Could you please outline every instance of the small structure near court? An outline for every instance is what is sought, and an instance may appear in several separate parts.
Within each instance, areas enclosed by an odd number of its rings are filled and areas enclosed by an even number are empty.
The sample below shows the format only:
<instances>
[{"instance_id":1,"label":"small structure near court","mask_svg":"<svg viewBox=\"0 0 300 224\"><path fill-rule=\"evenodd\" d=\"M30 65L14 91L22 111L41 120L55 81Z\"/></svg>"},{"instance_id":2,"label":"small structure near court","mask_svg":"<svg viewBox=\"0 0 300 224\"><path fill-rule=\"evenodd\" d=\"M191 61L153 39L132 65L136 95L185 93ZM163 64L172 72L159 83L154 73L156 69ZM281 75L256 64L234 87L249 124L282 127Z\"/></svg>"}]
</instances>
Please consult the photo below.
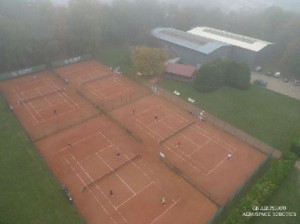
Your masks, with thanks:
<instances>
[{"instance_id":1,"label":"small structure near court","mask_svg":"<svg viewBox=\"0 0 300 224\"><path fill-rule=\"evenodd\" d=\"M165 65L165 71L164 76L170 78L180 80L180 81L191 82L193 81L193 75L197 69L195 66L182 64L174 63L169 63Z\"/></svg>"}]
</instances>

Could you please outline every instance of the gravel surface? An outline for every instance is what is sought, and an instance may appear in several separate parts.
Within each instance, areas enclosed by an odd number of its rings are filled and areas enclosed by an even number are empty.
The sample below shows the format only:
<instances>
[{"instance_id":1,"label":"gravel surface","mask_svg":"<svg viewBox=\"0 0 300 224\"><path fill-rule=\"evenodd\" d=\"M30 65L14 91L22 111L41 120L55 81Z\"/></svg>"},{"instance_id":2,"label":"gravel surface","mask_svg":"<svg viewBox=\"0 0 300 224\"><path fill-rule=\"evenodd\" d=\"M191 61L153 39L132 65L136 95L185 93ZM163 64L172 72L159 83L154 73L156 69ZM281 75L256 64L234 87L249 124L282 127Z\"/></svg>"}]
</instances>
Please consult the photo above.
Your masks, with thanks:
<instances>
[{"instance_id":1,"label":"gravel surface","mask_svg":"<svg viewBox=\"0 0 300 224\"><path fill-rule=\"evenodd\" d=\"M268 83L266 88L271 90L291 97L296 99L300 101L300 86L294 86L291 81L287 82L283 82L282 78L280 78L270 77L263 74L259 73L252 72L251 79L251 83L256 79L262 79L267 81Z\"/></svg>"}]
</instances>

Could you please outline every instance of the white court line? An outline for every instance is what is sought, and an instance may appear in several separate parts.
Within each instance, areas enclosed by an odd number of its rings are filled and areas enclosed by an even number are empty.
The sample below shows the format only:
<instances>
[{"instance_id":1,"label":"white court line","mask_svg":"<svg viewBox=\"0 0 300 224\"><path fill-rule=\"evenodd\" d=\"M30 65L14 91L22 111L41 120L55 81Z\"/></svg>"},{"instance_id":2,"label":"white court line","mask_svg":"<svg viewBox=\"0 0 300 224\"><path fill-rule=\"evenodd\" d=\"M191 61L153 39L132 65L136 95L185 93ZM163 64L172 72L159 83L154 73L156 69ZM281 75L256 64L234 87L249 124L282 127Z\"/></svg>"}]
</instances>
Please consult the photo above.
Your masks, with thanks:
<instances>
[{"instance_id":1,"label":"white court line","mask_svg":"<svg viewBox=\"0 0 300 224\"><path fill-rule=\"evenodd\" d=\"M80 143L85 141L98 135L101 135L101 132L94 132L94 133L83 138L82 138L79 140L71 143L71 145L75 145L80 144ZM59 152L63 151L69 148L67 147L69 146L64 146L66 147L61 148Z\"/></svg>"},{"instance_id":2,"label":"white court line","mask_svg":"<svg viewBox=\"0 0 300 224\"><path fill-rule=\"evenodd\" d=\"M36 123L41 123L55 118L45 119L43 119L40 113L41 110L40 110L33 105L32 102L28 102L29 106L30 104L31 109L30 110L27 106L27 102L24 103L24 104L28 112L33 116L36 121ZM49 78L48 78L40 80L47 86L42 87L38 87L33 90L38 93L39 96L42 96L41 92L38 90L42 88L47 90L49 89L53 91L56 91L58 88L59 87L54 84L53 84ZM67 113L75 111L75 109L73 105L70 105L70 103L64 99L63 100L63 101L69 103L69 106L74 110L66 112ZM44 100L48 106L50 104L48 101L46 95L45 97L41 98L41 100ZM60 92L57 93L60 98L63 98ZM50 107L44 107L43 110L47 110L48 108L52 108ZM34 111L36 115L36 116L30 113L32 112L29 111ZM78 106L77 103L74 103L77 108L79 108L79 104ZM60 114L59 116L63 115L64 114ZM39 118L35 117L38 116ZM22 94L25 95L25 93Z\"/></svg>"},{"instance_id":3,"label":"white court line","mask_svg":"<svg viewBox=\"0 0 300 224\"><path fill-rule=\"evenodd\" d=\"M147 113L152 110L157 110L154 108L160 107L160 105L154 105L156 106L152 106L145 110L144 110L137 115L136 118L137 120L138 118L139 117L144 114Z\"/></svg>"},{"instance_id":4,"label":"white court line","mask_svg":"<svg viewBox=\"0 0 300 224\"><path fill-rule=\"evenodd\" d=\"M201 134L207 138L211 141L223 147L228 151L231 153L235 152L236 150L236 148L219 139L215 137L216 138L213 138L209 136L205 133L203 133L201 129L197 126L193 126L194 130L195 128L197 132Z\"/></svg>"},{"instance_id":5,"label":"white court line","mask_svg":"<svg viewBox=\"0 0 300 224\"><path fill-rule=\"evenodd\" d=\"M223 162L227 160L227 156L226 155L225 159L222 160L213 168L206 174L204 175L207 176L211 174L209 173L211 173L219 167Z\"/></svg>"},{"instance_id":6,"label":"white court line","mask_svg":"<svg viewBox=\"0 0 300 224\"><path fill-rule=\"evenodd\" d=\"M192 139L187 136L183 135L185 134L180 134L181 136L192 144L196 146L196 149L192 151L192 152L188 154L184 153L185 154L188 156L190 156L202 148L210 142L210 139L206 138L206 141L200 145L192 140Z\"/></svg>"},{"instance_id":7,"label":"white court line","mask_svg":"<svg viewBox=\"0 0 300 224\"><path fill-rule=\"evenodd\" d=\"M150 129L149 129L145 126L144 126L142 122L137 119L135 119L136 123L136 125L147 134L155 140L157 140L161 137L159 135L154 132ZM137 124L138 122L139 124L138 126Z\"/></svg>"},{"instance_id":8,"label":"white court line","mask_svg":"<svg viewBox=\"0 0 300 224\"><path fill-rule=\"evenodd\" d=\"M125 182L127 181L123 181L125 180L119 176L121 175L119 175L115 172L114 175L117 176L120 181L134 194L132 195L136 195L136 192ZM105 165L109 167L111 171L114 171L114 170L103 158L103 157L97 154L98 157L103 161Z\"/></svg>"},{"instance_id":9,"label":"white court line","mask_svg":"<svg viewBox=\"0 0 300 224\"><path fill-rule=\"evenodd\" d=\"M64 158L64 159L68 166L69 166L79 179L84 185L85 186L87 185L83 179L81 177L76 171L72 165L70 163L68 159ZM91 193L93 197L100 206L104 211L107 215L111 215L106 209L104 206L98 199L93 192L89 189L88 189L90 193Z\"/></svg>"},{"instance_id":10,"label":"white court line","mask_svg":"<svg viewBox=\"0 0 300 224\"><path fill-rule=\"evenodd\" d=\"M173 113L175 112L169 109L163 105L161 105L162 109L168 112L168 113L173 115L174 116L179 117L177 118L183 122L188 122L192 119L186 118L182 116L177 113Z\"/></svg>"},{"instance_id":11,"label":"white court line","mask_svg":"<svg viewBox=\"0 0 300 224\"><path fill-rule=\"evenodd\" d=\"M178 203L181 199L180 197L179 199L178 199L173 203L162 213L153 220L150 224L154 224L156 222L165 214Z\"/></svg>"},{"instance_id":12,"label":"white court line","mask_svg":"<svg viewBox=\"0 0 300 224\"><path fill-rule=\"evenodd\" d=\"M83 162L89 159L93 156L97 156L98 153L101 153L109 149L110 148L115 147L112 145L108 145L110 146L107 146L103 148L102 148L98 151L96 153L92 154L85 158L79 161L82 162Z\"/></svg>"},{"instance_id":13,"label":"white court line","mask_svg":"<svg viewBox=\"0 0 300 224\"><path fill-rule=\"evenodd\" d=\"M132 164L139 170L141 171L139 172L142 172L144 176L149 178L147 174L144 170L139 167L135 161L132 161ZM130 160L130 158L126 155L123 156L128 160Z\"/></svg>"},{"instance_id":14,"label":"white court line","mask_svg":"<svg viewBox=\"0 0 300 224\"><path fill-rule=\"evenodd\" d=\"M203 174L203 171L199 170L196 166L193 165L180 155L179 155L177 151L173 150L170 149L168 145L165 145L165 148L171 152L176 154L175 155L185 162L186 164L190 165L193 169L202 174ZM208 169L202 165L197 162L196 163L193 159L191 160L202 168L206 170L207 170L208 173L209 169ZM184 153L183 155L185 156ZM189 156L188 158L190 158Z\"/></svg>"},{"instance_id":15,"label":"white court line","mask_svg":"<svg viewBox=\"0 0 300 224\"><path fill-rule=\"evenodd\" d=\"M35 124L39 123L38 119L33 115L31 111L24 102L23 105L24 106L26 110L33 119L35 122ZM16 94L18 99L22 99L19 97L19 95L15 89L13 87L13 92Z\"/></svg>"},{"instance_id":16,"label":"white court line","mask_svg":"<svg viewBox=\"0 0 300 224\"><path fill-rule=\"evenodd\" d=\"M171 116L167 115L166 115L162 118L159 118L158 122L157 120L156 122L153 118L153 122L147 125L144 125L148 128L152 128L150 127L153 126L159 122L162 122L163 124L163 120Z\"/></svg>"},{"instance_id":17,"label":"white court line","mask_svg":"<svg viewBox=\"0 0 300 224\"><path fill-rule=\"evenodd\" d=\"M133 195L132 195L127 199L117 206L116 206L118 209L129 201L133 198L135 197L142 192L147 188L155 182L152 182L147 185L143 187L143 188Z\"/></svg>"},{"instance_id":18,"label":"white court line","mask_svg":"<svg viewBox=\"0 0 300 224\"><path fill-rule=\"evenodd\" d=\"M120 213L116 207L111 201L112 200L109 200L102 190L98 185L99 184L95 184L97 189L101 192L102 195L114 209L121 217L122 218L124 222L128 223L127 219ZM70 154L72 158L77 164L79 167L86 175L92 182L93 180L92 178L88 173L82 166L79 162L73 155L71 152ZM85 186L87 186L86 184Z\"/></svg>"},{"instance_id":19,"label":"white court line","mask_svg":"<svg viewBox=\"0 0 300 224\"><path fill-rule=\"evenodd\" d=\"M206 137L208 136L202 135L208 139L209 140L205 142L205 143L200 146L199 145L195 143L198 147L197 146L197 150L196 150L190 154L186 154L183 152L186 156L196 163L200 165L201 167L205 167L191 157L189 156L194 153L204 146L204 145L209 143L210 141L214 142L212 138ZM210 169L206 168L208 172L205 174L202 175L207 176L215 170L226 160L227 160L227 157L224 158L226 159L221 160L214 168ZM234 152L232 151L231 151L224 146L226 149L232 153ZM216 142L215 143L222 146L220 143ZM188 139L190 138L183 136L185 135L181 135L184 137ZM199 130L196 130L196 132L199 132ZM189 140L192 142L195 142L191 140ZM200 134L202 134L201 132Z\"/></svg>"},{"instance_id":20,"label":"white court line","mask_svg":"<svg viewBox=\"0 0 300 224\"><path fill-rule=\"evenodd\" d=\"M151 126L155 125L158 122L160 122L169 129L170 129L171 135L175 133L179 129L175 129L164 122L163 123L163 119L172 118L173 120L173 118L182 123L182 127L188 124L189 120L187 119L182 119L182 117L180 116L175 116L178 114L173 115L173 113L169 110L168 110L163 106L159 105L155 105L155 106L149 108L140 113L139 114L138 116L134 117L135 121L140 123L140 125L144 127L142 130L144 129L148 131L146 132L150 132L149 135L156 140L161 140L161 135L154 130L151 129ZM139 118L141 116L146 113L153 110L167 110L165 112L166 116L156 122L154 122L148 125L144 124ZM167 111L170 111L171 115L168 115L168 112L166 112ZM168 136L165 137L168 137L169 135Z\"/></svg>"},{"instance_id":21,"label":"white court line","mask_svg":"<svg viewBox=\"0 0 300 224\"><path fill-rule=\"evenodd\" d=\"M139 163L143 166L152 174L154 174L154 171L150 168L141 160L139 160Z\"/></svg>"},{"instance_id":22,"label":"white court line","mask_svg":"<svg viewBox=\"0 0 300 224\"><path fill-rule=\"evenodd\" d=\"M77 110L76 109L80 108L77 102L73 101L64 91L62 92L57 92L57 96L58 94L59 98L61 98L63 102L67 103L73 110ZM54 90L54 91L58 89L56 85L48 78L47 79L47 84L51 87L52 85L52 90Z\"/></svg>"},{"instance_id":23,"label":"white court line","mask_svg":"<svg viewBox=\"0 0 300 224\"><path fill-rule=\"evenodd\" d=\"M24 105L28 105L32 108L31 112L32 111L37 115L35 116L40 123L44 121L46 119L43 119L43 118L39 112L33 104L32 101L28 101L30 102L25 102Z\"/></svg>"},{"instance_id":24,"label":"white court line","mask_svg":"<svg viewBox=\"0 0 300 224\"><path fill-rule=\"evenodd\" d=\"M88 87L88 91L91 91L92 94L96 96L96 97L101 99L105 99L105 98L104 94L99 91L99 92L93 87L89 85L86 87Z\"/></svg>"}]
</instances>

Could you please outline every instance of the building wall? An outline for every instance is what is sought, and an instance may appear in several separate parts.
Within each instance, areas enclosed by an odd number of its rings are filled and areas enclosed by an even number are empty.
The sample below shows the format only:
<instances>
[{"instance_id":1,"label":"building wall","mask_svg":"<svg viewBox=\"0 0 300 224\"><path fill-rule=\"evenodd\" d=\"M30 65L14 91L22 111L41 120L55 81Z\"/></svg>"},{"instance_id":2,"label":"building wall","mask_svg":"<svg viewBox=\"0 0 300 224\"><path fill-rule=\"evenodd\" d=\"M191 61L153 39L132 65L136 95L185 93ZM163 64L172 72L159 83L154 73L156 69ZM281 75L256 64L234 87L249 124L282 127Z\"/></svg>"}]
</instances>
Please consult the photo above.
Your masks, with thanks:
<instances>
[{"instance_id":1,"label":"building wall","mask_svg":"<svg viewBox=\"0 0 300 224\"><path fill-rule=\"evenodd\" d=\"M255 58L254 63L253 65L256 66L260 66L264 64L271 58L272 58L272 54L275 52L273 52L274 50L274 46L275 45L271 44L267 46L257 53Z\"/></svg>"},{"instance_id":2,"label":"building wall","mask_svg":"<svg viewBox=\"0 0 300 224\"><path fill-rule=\"evenodd\" d=\"M175 79L181 81L187 82L189 83L193 81L193 77L186 77L174 74L168 73L164 73L164 76L168 78Z\"/></svg>"},{"instance_id":3,"label":"building wall","mask_svg":"<svg viewBox=\"0 0 300 224\"><path fill-rule=\"evenodd\" d=\"M197 65L198 64L203 64L207 63L209 58L205 55L191 49L186 48L175 44L166 42L164 40L163 45L163 46L169 50L172 54L173 57L179 57L181 58L181 62L185 64Z\"/></svg>"},{"instance_id":4,"label":"building wall","mask_svg":"<svg viewBox=\"0 0 300 224\"><path fill-rule=\"evenodd\" d=\"M222 47L221 47L216 50L207 56L210 58L210 61L220 58L218 59L222 59L231 58L232 46L224 46Z\"/></svg>"},{"instance_id":5,"label":"building wall","mask_svg":"<svg viewBox=\"0 0 300 224\"><path fill-rule=\"evenodd\" d=\"M210 54L206 55L194 50L171 43L165 41L161 41L163 45L172 55L172 57L180 57L182 63L189 64L196 66L205 64L218 58L230 58L231 50L232 52L231 46L225 46L221 47Z\"/></svg>"},{"instance_id":6,"label":"building wall","mask_svg":"<svg viewBox=\"0 0 300 224\"><path fill-rule=\"evenodd\" d=\"M251 68L254 64L255 59L256 55L256 52L255 52L245 49L239 47L233 46L231 56L231 58L233 61L245 63L249 65Z\"/></svg>"},{"instance_id":7,"label":"building wall","mask_svg":"<svg viewBox=\"0 0 300 224\"><path fill-rule=\"evenodd\" d=\"M266 48L259 52L255 52L245 49L234 46L225 46L221 47L210 54L206 55L194 50L161 40L162 45L170 51L173 57L180 57L182 63L197 66L205 64L218 58L222 58L222 59L226 58L230 59L234 61L246 63L251 67L262 64L261 61L265 60L271 53L271 47L267 46Z\"/></svg>"}]
</instances>

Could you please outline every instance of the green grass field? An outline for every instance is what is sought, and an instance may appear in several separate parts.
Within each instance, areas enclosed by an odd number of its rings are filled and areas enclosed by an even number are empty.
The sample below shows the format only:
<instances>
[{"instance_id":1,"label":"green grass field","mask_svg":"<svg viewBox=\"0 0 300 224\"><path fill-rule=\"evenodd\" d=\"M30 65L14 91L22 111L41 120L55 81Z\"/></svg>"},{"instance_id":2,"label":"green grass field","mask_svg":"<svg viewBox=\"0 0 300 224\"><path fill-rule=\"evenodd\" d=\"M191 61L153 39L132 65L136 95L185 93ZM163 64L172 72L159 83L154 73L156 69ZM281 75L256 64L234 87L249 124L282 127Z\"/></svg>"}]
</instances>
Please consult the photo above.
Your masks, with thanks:
<instances>
[{"instance_id":1,"label":"green grass field","mask_svg":"<svg viewBox=\"0 0 300 224\"><path fill-rule=\"evenodd\" d=\"M84 222L73 206L69 204L56 179L54 178L37 150L27 137L25 132L14 116L9 110L4 102L2 97L0 97L0 175L0 223L3 224L68 224L82 224Z\"/></svg>"},{"instance_id":2,"label":"green grass field","mask_svg":"<svg viewBox=\"0 0 300 224\"><path fill-rule=\"evenodd\" d=\"M210 113L255 137L280 150L285 150L290 146L291 139L296 131L300 129L300 102L291 98L281 95L259 87L253 86L248 90L242 91L228 87L224 87L212 93L201 93L195 90L191 85L173 80L166 79L160 81L160 85L166 89L172 91L176 90L180 92L182 98L186 99L189 97L195 98L196 102L195 104Z\"/></svg>"}]
</instances>

